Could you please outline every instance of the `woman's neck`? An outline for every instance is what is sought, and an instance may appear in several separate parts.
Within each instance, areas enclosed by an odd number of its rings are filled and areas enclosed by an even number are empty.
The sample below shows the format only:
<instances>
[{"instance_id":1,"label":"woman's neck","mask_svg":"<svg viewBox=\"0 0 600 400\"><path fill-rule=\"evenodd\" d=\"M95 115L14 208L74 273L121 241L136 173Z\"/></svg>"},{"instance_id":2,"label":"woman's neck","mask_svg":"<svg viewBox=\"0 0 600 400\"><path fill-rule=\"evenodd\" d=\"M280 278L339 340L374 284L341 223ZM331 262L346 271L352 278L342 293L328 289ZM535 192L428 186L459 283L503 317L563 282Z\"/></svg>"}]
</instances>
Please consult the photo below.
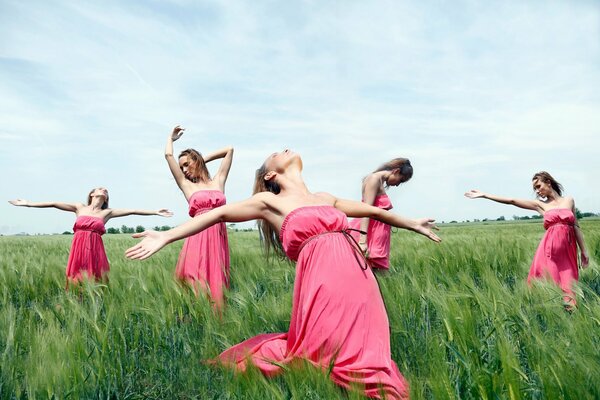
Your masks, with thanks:
<instances>
[{"instance_id":1,"label":"woman's neck","mask_svg":"<svg viewBox=\"0 0 600 400\"><path fill-rule=\"evenodd\" d=\"M286 174L280 174L279 176L278 183L281 189L281 193L285 195L307 195L311 194L302 177L301 173L288 173Z\"/></svg>"}]
</instances>

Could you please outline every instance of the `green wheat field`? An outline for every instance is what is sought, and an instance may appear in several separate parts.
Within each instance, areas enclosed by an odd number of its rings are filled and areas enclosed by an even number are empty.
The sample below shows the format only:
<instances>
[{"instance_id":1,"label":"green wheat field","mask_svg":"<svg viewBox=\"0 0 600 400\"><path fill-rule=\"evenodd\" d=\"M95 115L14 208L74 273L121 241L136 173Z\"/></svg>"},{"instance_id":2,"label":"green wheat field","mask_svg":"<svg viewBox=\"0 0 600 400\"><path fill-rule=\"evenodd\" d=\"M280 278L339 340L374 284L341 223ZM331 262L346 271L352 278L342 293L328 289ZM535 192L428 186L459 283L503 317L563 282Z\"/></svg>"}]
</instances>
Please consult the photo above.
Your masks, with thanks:
<instances>
[{"instance_id":1,"label":"green wheat field","mask_svg":"<svg viewBox=\"0 0 600 400\"><path fill-rule=\"evenodd\" d=\"M268 379L255 370L240 374L204 363L230 346L262 332L286 332L290 316L294 265L278 259L266 260L260 249L257 232L230 232L232 284L227 296L227 308L221 317L215 315L208 301L173 281L173 271L182 242L174 243L145 262L125 260L122 253L136 241L126 235L104 235L104 240L111 267L109 285L89 283L78 290L65 292L64 272L72 236L0 237L0 399L108 399L361 399L359 392L342 390L329 381L325 372L297 364L276 378ZM600 220L584 219L581 224L592 263L588 269L582 271L577 289L579 308L570 314L563 309L561 291L545 282L528 289L525 281L533 253L544 231L541 222L470 224L449 224L441 227L442 244L437 245L409 232L393 233L390 272L377 275L390 320L392 355L410 385L411 399L600 399L600 246Z\"/></svg>"}]
</instances>

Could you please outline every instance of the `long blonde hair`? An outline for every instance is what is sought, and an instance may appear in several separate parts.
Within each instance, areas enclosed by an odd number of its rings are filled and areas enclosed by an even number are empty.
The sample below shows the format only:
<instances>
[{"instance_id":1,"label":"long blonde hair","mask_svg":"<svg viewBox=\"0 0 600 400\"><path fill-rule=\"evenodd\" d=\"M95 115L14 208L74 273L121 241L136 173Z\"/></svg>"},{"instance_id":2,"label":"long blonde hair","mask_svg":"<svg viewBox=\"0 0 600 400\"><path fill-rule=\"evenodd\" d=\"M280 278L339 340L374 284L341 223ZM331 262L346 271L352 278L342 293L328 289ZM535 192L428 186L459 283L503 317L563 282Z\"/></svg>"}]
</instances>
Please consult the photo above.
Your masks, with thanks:
<instances>
[{"instance_id":1,"label":"long blonde hair","mask_svg":"<svg viewBox=\"0 0 600 400\"><path fill-rule=\"evenodd\" d=\"M274 253L280 256L284 256L285 255L282 244L280 240L276 227L261 218L257 223L262 244L267 255ZM270 192L278 195L281 189L277 183L273 181L264 179L266 174L269 172L264 163L260 168L256 170L253 194L261 192Z\"/></svg>"}]
</instances>

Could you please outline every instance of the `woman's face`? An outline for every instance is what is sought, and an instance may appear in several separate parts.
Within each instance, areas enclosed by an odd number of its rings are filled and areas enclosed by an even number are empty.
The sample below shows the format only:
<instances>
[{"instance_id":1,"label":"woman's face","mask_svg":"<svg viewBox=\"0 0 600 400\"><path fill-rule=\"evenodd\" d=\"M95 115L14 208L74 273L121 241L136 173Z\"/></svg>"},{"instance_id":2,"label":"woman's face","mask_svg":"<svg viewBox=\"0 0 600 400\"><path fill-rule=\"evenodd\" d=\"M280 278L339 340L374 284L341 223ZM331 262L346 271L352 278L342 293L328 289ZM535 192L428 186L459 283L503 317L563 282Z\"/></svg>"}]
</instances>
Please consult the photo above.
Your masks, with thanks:
<instances>
[{"instance_id":1,"label":"woman's face","mask_svg":"<svg viewBox=\"0 0 600 400\"><path fill-rule=\"evenodd\" d=\"M184 155L179 158L179 165L181 170L185 176L187 180L193 181L195 177L194 175L195 165L194 161L187 155Z\"/></svg>"},{"instance_id":2,"label":"woman's face","mask_svg":"<svg viewBox=\"0 0 600 400\"><path fill-rule=\"evenodd\" d=\"M552 189L549 183L545 182L540 179L537 179L533 181L533 188L538 197L543 198L547 198L550 193L551 195Z\"/></svg>"},{"instance_id":3,"label":"woman's face","mask_svg":"<svg viewBox=\"0 0 600 400\"><path fill-rule=\"evenodd\" d=\"M289 166L295 163L300 163L300 167L302 165L300 155L286 148L285 150L271 154L265 161L264 165L268 171L284 172L287 168Z\"/></svg>"},{"instance_id":4,"label":"woman's face","mask_svg":"<svg viewBox=\"0 0 600 400\"><path fill-rule=\"evenodd\" d=\"M402 183L405 182L405 178L400 174L400 170L395 168L386 180L387 185L390 186L397 186Z\"/></svg>"},{"instance_id":5,"label":"woman's face","mask_svg":"<svg viewBox=\"0 0 600 400\"><path fill-rule=\"evenodd\" d=\"M105 202L108 197L108 193L107 189L103 187L99 187L94 190L91 195L93 197L103 197Z\"/></svg>"}]
</instances>

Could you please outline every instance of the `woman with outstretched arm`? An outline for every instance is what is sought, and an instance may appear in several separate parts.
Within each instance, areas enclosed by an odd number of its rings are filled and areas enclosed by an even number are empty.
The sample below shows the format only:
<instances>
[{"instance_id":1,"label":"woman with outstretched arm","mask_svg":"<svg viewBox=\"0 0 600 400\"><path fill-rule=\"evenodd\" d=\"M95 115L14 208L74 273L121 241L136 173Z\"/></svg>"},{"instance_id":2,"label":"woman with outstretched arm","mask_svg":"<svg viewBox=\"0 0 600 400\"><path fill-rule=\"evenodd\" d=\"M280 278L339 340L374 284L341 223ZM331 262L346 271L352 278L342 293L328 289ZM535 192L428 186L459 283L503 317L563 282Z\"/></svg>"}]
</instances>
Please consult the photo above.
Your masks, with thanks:
<instances>
[{"instance_id":1,"label":"woman with outstretched arm","mask_svg":"<svg viewBox=\"0 0 600 400\"><path fill-rule=\"evenodd\" d=\"M356 242L349 234L347 216L373 218L394 226L421 234L436 242L441 239L431 231L436 228L433 219L407 219L382 209L359 202L340 199L326 193L311 193L302 179L302 160L297 153L286 150L271 155L257 171L253 196L247 200L220 207L201 215L167 232L145 232L134 236L144 240L126 251L126 256L133 259L146 259L169 243L197 233L217 223L246 221L257 219L266 250L284 254L297 263L290 325L287 333L260 334L225 351L218 357L217 361L243 371L250 361L266 375L273 375L282 371L282 366L300 358L330 373L331 380L346 388L353 386L362 387L366 396L391 399L407 399L409 393L408 384L391 358L389 324L383 301L375 278Z\"/></svg>"},{"instance_id":2,"label":"woman with outstretched arm","mask_svg":"<svg viewBox=\"0 0 600 400\"><path fill-rule=\"evenodd\" d=\"M572 290L572 285L579 277L578 271L577 248L579 247L582 268L587 267L589 260L582 233L575 214L575 203L573 198L569 196L563 196L563 187L548 172L542 171L535 174L532 179L533 188L537 196L536 200L508 198L481 192L477 190L471 190L464 195L470 199L483 198L497 202L535 211L543 216L546 231L535 253L528 277L528 283L536 279L549 277L563 290L565 304L569 309L576 305L575 295Z\"/></svg>"},{"instance_id":3,"label":"woman with outstretched arm","mask_svg":"<svg viewBox=\"0 0 600 400\"><path fill-rule=\"evenodd\" d=\"M172 214L168 209L161 209L156 211L132 209L115 209L109 208L109 198L107 188L100 187L91 190L88 195L87 204L79 203L49 202L32 202L20 199L8 201L15 206L42 208L52 208L75 213L77 217L73 227L74 235L69 255L66 271L67 284L78 282L86 276L98 280L106 280L109 269L109 264L101 237L105 232L105 224L111 219L131 215L158 215L169 218Z\"/></svg>"}]
</instances>

